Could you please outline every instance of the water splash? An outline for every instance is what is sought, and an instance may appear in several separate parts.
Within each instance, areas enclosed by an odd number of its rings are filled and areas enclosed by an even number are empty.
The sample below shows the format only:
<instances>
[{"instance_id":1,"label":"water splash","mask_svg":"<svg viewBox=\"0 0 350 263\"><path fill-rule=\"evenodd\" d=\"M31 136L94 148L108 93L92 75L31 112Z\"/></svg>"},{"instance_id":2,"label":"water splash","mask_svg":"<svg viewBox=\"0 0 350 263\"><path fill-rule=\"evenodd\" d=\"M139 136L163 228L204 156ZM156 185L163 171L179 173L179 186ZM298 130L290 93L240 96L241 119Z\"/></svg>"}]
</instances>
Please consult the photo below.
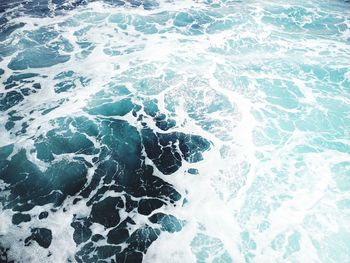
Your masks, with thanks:
<instances>
[{"instance_id":1,"label":"water splash","mask_svg":"<svg viewBox=\"0 0 350 263\"><path fill-rule=\"evenodd\" d=\"M0 40L0 120L4 125L0 127L0 261L31 262L195 262L346 262L350 260L349 198L350 62L349 3L342 1L295 1L286 4L282 1L142 1L31 1L21 4L5 1L1 3Z\"/></svg>"}]
</instances>

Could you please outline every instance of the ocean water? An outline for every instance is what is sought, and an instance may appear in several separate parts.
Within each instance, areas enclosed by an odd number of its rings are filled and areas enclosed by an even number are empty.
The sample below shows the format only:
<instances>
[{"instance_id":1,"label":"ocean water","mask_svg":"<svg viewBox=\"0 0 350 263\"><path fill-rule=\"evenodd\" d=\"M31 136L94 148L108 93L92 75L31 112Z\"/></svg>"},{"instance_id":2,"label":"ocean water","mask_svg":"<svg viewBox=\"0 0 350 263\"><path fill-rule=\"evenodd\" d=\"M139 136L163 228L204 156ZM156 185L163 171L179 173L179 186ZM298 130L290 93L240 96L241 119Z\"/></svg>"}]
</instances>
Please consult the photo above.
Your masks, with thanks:
<instances>
[{"instance_id":1,"label":"ocean water","mask_svg":"<svg viewBox=\"0 0 350 263\"><path fill-rule=\"evenodd\" d=\"M81 0L0 0L0 262L101 262L200 263L260 262L350 263L350 2L342 0L235 0L126 0L85 1Z\"/></svg>"}]
</instances>

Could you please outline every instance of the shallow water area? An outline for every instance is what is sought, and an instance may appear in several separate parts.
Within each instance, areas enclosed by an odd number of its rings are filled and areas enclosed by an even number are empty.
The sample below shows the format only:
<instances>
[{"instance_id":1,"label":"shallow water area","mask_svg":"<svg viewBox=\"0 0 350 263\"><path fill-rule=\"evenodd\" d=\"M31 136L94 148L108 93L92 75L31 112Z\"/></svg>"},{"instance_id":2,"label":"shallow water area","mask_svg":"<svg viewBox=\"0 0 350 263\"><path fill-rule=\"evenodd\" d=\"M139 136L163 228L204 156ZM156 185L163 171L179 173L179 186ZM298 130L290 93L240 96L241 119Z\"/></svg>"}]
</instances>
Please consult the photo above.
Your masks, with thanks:
<instances>
[{"instance_id":1,"label":"shallow water area","mask_svg":"<svg viewBox=\"0 0 350 263\"><path fill-rule=\"evenodd\" d=\"M135 1L33 0L25 2L4 0L0 4L0 123L0 185L0 262L296 262L350 263L350 2L341 0L313 1L232 1L218 0L196 1Z\"/></svg>"}]
</instances>

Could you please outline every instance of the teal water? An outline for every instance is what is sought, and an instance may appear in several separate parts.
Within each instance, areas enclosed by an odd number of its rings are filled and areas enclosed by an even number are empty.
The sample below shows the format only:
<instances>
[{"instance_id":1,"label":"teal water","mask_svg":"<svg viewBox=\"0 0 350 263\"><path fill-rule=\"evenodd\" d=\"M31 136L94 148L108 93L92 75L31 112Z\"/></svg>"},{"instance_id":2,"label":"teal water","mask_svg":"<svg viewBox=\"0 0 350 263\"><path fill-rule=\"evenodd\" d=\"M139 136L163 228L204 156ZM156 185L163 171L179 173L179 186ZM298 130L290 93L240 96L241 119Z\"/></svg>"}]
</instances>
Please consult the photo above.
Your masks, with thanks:
<instances>
[{"instance_id":1,"label":"teal water","mask_svg":"<svg viewBox=\"0 0 350 263\"><path fill-rule=\"evenodd\" d=\"M0 176L0 262L216 262L303 262L350 263L350 2L337 0L317 1L199 1L30 1L22 3L7 0L0 4Z\"/></svg>"}]
</instances>

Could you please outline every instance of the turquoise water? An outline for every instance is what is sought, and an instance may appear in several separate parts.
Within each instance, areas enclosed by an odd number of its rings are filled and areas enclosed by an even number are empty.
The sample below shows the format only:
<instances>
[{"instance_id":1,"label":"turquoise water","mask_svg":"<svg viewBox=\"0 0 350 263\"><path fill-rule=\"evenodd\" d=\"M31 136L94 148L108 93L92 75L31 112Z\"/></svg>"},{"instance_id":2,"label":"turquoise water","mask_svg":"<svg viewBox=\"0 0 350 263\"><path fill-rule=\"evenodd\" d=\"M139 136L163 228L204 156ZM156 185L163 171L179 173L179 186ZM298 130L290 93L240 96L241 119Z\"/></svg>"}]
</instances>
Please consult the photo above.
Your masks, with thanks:
<instances>
[{"instance_id":1,"label":"turquoise water","mask_svg":"<svg viewBox=\"0 0 350 263\"><path fill-rule=\"evenodd\" d=\"M33 1L20 4L15 1L0 2L0 124L0 187L0 262L216 262L305 262L350 263L350 3L345 1L225 1Z\"/></svg>"}]
</instances>

